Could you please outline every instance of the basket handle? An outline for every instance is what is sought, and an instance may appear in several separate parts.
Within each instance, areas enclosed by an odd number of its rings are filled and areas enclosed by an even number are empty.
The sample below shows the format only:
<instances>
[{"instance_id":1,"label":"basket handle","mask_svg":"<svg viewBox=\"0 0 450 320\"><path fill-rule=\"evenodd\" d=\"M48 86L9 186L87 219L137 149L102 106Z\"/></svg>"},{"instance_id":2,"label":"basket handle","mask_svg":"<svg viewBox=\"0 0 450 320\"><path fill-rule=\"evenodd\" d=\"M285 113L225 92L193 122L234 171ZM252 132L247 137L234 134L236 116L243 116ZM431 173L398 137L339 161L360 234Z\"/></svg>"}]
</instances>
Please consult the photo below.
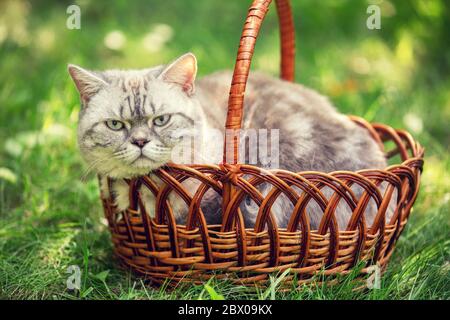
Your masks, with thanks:
<instances>
[{"instance_id":1,"label":"basket handle","mask_svg":"<svg viewBox=\"0 0 450 320\"><path fill-rule=\"evenodd\" d=\"M243 114L243 106L245 90L257 37L261 26L272 0L254 0L249 10L244 26L241 37L232 80L229 96L227 117L225 126L226 130L224 147L223 162L228 163L237 164L238 161L239 137L234 134L235 130L241 129ZM295 31L290 4L290 0L275 0L278 14L280 30L281 54L281 61L280 65L281 71L281 78L288 81L294 81L295 59ZM230 154L233 159L228 159Z\"/></svg>"}]
</instances>

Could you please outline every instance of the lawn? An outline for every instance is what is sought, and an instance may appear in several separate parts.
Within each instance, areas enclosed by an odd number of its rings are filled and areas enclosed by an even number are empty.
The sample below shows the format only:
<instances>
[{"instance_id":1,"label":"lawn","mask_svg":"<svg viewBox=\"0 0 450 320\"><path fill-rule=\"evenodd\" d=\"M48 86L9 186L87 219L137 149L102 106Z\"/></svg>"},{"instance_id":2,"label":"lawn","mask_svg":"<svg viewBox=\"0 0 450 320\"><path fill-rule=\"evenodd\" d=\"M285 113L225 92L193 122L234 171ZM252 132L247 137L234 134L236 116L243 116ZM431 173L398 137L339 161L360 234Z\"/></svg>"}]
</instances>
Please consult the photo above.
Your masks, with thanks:
<instances>
[{"instance_id":1,"label":"lawn","mask_svg":"<svg viewBox=\"0 0 450 320\"><path fill-rule=\"evenodd\" d=\"M339 285L330 287L319 284L280 293L275 285L265 291L252 292L225 282L211 281L208 285L180 287L175 290L153 289L119 266L112 253L112 247L99 200L96 176L91 174L82 180L86 167L80 157L76 143L76 129L79 106L78 95L66 71L67 63L75 63L93 69L146 67L164 63L185 52L192 51L198 56L200 76L216 70L232 68L242 27L249 1L238 0L226 1L197 0L193 1L102 1L84 0L74 1L81 7L81 30L71 30L66 27L66 9L73 1L47 1L3 0L0 6L0 299L208 299L222 296L227 299L450 299L450 73L450 3L444 0L376 1L293 0L298 45L296 81L316 89L329 97L342 112L361 116L369 120L408 130L427 148L421 190L409 222L398 243L380 289L354 292L350 275ZM272 10L264 23L254 59L253 68L276 74L278 66L278 31L275 11ZM380 31L366 28L367 7L371 3L378 3L383 14ZM71 264L81 267L81 289L76 291L66 289L67 269Z\"/></svg>"}]
</instances>

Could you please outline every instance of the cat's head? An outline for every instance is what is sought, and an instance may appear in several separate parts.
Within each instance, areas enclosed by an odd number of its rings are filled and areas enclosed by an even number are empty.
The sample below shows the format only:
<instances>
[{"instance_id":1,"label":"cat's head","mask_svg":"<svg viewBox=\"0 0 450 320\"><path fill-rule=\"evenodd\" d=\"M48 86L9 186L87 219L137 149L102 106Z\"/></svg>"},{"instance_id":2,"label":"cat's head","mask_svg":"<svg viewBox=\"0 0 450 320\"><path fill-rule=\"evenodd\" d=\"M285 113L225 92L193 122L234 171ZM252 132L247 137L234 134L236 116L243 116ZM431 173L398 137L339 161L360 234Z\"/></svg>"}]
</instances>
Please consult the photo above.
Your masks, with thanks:
<instances>
[{"instance_id":1,"label":"cat's head","mask_svg":"<svg viewBox=\"0 0 450 320\"><path fill-rule=\"evenodd\" d=\"M69 65L68 70L80 94L81 102L78 130L78 143L83 157L91 168L101 174L117 178L131 177L145 174L171 161L172 151L186 135L192 135L198 126L201 111L194 93L194 82L197 70L196 58L193 54L187 53L166 66L160 66L150 69L121 71L111 70L102 72L86 70L78 66Z\"/></svg>"}]
</instances>

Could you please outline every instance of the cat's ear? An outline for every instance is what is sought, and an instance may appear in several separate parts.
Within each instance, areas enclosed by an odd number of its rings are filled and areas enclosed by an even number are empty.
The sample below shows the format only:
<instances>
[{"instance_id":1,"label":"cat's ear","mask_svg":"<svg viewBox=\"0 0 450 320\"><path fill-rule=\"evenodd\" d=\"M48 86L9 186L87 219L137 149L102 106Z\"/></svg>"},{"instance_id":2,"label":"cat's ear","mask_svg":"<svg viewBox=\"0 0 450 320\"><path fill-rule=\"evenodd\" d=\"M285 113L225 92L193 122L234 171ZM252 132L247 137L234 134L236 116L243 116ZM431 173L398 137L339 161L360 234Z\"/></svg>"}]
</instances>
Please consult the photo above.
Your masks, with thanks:
<instances>
[{"instance_id":1,"label":"cat's ear","mask_svg":"<svg viewBox=\"0 0 450 320\"><path fill-rule=\"evenodd\" d=\"M197 60L194 54L190 53L186 53L167 66L158 77L158 78L170 83L175 83L181 86L188 95L192 95L194 92L194 84L197 72Z\"/></svg>"},{"instance_id":2,"label":"cat's ear","mask_svg":"<svg viewBox=\"0 0 450 320\"><path fill-rule=\"evenodd\" d=\"M83 103L87 103L93 95L94 95L103 87L107 85L106 81L102 79L97 75L76 65L68 64L68 71L74 82L80 94L81 100L82 98Z\"/></svg>"}]
</instances>

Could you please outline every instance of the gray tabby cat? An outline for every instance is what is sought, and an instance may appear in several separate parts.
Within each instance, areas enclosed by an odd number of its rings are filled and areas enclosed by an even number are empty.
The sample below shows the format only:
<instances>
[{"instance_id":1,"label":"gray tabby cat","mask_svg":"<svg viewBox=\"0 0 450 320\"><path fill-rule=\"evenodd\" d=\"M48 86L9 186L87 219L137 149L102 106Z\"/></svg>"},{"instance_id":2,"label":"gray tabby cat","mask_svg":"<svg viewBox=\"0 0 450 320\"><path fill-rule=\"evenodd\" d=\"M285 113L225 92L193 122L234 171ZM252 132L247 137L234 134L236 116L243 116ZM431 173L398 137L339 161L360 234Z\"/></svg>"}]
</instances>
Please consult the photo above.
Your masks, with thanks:
<instances>
[{"instance_id":1,"label":"gray tabby cat","mask_svg":"<svg viewBox=\"0 0 450 320\"><path fill-rule=\"evenodd\" d=\"M174 151L187 140L182 137L200 135L203 139L202 147L195 151L203 163L216 163L221 160L212 155L222 148L220 137L208 135L208 128L222 128L225 122L229 86L231 82L232 72L218 72L196 81L197 63L194 54L187 53L168 65L140 70L112 70L101 72L89 71L70 64L68 68L80 94L82 107L79 115L78 142L83 157L92 169L101 176L101 192L108 197L105 176L113 178L113 196L120 211L129 206L127 185L122 179L146 174L170 162ZM251 73L246 90L243 129L252 128L279 129L279 164L281 169L297 172L310 170L328 172L339 170L357 171L361 169L386 167L386 160L381 150L367 132L336 111L327 98L301 85L290 83L258 73ZM208 192L202 207L209 223L221 223L220 200L213 192ZM287 226L293 206L282 194L275 203L272 210L280 227ZM253 226L258 212L258 206L247 198L241 205L247 226ZM170 199L179 223L184 223L187 207L183 201L172 195ZM318 228L323 213L316 203L310 202L308 209L312 229ZM338 224L341 229L345 229L352 212L345 204L340 203L337 209ZM144 202L152 215L154 206L154 196L143 189ZM370 225L377 211L372 202L366 218ZM194 182L186 182L193 195L198 184ZM356 196L361 196L361 188L355 187ZM262 193L267 194L270 188L263 185ZM328 197L332 194L329 189L324 191ZM160 181L153 175L154 181Z\"/></svg>"}]
</instances>

